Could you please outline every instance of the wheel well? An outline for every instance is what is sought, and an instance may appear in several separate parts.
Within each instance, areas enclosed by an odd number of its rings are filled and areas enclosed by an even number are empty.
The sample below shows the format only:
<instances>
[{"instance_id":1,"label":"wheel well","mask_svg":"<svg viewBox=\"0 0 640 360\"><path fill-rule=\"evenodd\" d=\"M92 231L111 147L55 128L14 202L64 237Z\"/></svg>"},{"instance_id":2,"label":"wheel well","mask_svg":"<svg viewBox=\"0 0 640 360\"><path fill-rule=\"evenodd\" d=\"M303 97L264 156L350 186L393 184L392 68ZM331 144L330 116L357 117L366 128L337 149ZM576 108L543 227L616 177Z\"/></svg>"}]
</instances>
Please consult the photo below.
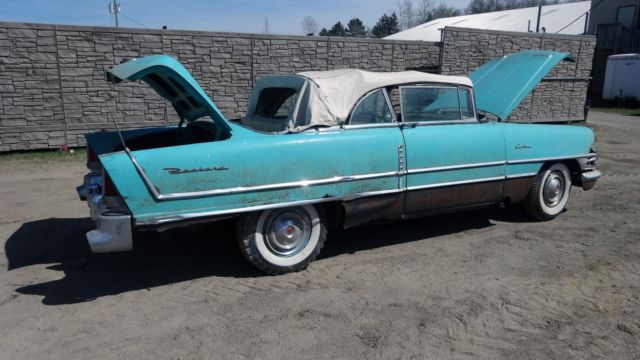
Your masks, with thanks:
<instances>
[{"instance_id":1,"label":"wheel well","mask_svg":"<svg viewBox=\"0 0 640 360\"><path fill-rule=\"evenodd\" d=\"M546 169L556 163L561 163L565 165L569 170L571 178L572 185L581 185L581 171L580 165L577 159L567 159L565 160L561 160L548 162L544 163L540 171Z\"/></svg>"},{"instance_id":2,"label":"wheel well","mask_svg":"<svg viewBox=\"0 0 640 360\"><path fill-rule=\"evenodd\" d=\"M343 227L345 216L345 211L344 207L341 202L337 201L335 202L319 203L314 205L318 210L321 216L325 219L327 227L330 229L342 229Z\"/></svg>"}]
</instances>

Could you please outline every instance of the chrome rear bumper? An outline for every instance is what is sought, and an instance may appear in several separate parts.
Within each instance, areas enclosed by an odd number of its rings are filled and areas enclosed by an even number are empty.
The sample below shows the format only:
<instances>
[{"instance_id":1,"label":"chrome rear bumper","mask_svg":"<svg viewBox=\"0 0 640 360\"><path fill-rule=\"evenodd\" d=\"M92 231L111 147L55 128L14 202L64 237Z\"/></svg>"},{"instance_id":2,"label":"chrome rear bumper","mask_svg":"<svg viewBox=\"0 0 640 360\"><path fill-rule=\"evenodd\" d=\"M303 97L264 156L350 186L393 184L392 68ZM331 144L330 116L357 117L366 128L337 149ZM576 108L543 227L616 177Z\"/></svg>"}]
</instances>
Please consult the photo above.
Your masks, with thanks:
<instances>
[{"instance_id":1,"label":"chrome rear bumper","mask_svg":"<svg viewBox=\"0 0 640 360\"><path fill-rule=\"evenodd\" d=\"M105 196L94 194L88 196L87 200L90 210L91 219L97 224L97 229L87 232L86 237L92 251L97 253L129 251L133 249L132 232L132 218L122 199L116 196Z\"/></svg>"},{"instance_id":2,"label":"chrome rear bumper","mask_svg":"<svg viewBox=\"0 0 640 360\"><path fill-rule=\"evenodd\" d=\"M97 229L87 232L86 237L92 252L99 253L129 251L133 249L132 232L132 218L122 198L118 196L103 196L101 187L102 183L102 175L97 172L92 172L85 175L83 184L76 188L79 196L82 200L86 200L90 210L90 216L96 225Z\"/></svg>"},{"instance_id":3,"label":"chrome rear bumper","mask_svg":"<svg viewBox=\"0 0 640 360\"><path fill-rule=\"evenodd\" d=\"M131 216L128 214L121 214L113 212L106 212L99 215L96 222L97 228L86 233L86 237L91 249L95 253L102 253L113 252L130 251L133 247L131 223Z\"/></svg>"}]
</instances>

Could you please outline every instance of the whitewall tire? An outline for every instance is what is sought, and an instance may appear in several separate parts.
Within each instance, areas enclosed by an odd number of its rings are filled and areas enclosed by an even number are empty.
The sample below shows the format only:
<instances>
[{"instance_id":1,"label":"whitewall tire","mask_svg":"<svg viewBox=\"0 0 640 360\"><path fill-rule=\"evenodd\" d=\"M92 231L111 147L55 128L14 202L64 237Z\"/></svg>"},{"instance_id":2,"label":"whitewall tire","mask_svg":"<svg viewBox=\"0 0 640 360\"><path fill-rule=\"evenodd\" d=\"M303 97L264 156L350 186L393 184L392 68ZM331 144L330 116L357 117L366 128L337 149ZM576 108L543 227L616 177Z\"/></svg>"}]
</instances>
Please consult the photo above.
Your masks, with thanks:
<instances>
[{"instance_id":1,"label":"whitewall tire","mask_svg":"<svg viewBox=\"0 0 640 360\"><path fill-rule=\"evenodd\" d=\"M279 274L298 271L306 268L310 262L316 258L325 243L327 231L326 227L315 207L311 205L306 206L272 209L248 214L240 218L238 224L238 238L239 246L243 254L254 266L269 274Z\"/></svg>"},{"instance_id":2,"label":"whitewall tire","mask_svg":"<svg viewBox=\"0 0 640 360\"><path fill-rule=\"evenodd\" d=\"M530 215L539 220L549 220L554 218L564 210L569 198L571 187L571 178L569 170L565 164L557 163L543 169L536 177L529 194L524 203L525 208Z\"/></svg>"}]
</instances>

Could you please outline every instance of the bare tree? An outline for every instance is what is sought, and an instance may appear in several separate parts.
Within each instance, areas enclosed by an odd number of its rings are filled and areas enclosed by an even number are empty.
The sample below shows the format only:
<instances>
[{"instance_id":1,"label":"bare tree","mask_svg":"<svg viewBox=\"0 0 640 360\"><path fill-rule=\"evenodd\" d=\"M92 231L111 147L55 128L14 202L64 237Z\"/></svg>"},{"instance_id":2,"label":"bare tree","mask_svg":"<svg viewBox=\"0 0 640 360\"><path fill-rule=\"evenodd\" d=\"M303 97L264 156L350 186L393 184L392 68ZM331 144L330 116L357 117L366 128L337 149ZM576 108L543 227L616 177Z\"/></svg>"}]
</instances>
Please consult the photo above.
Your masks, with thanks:
<instances>
[{"instance_id":1,"label":"bare tree","mask_svg":"<svg viewBox=\"0 0 640 360\"><path fill-rule=\"evenodd\" d=\"M397 4L397 11L399 23L401 29L405 30L415 26L415 13L413 7L413 0L399 0Z\"/></svg>"},{"instance_id":2,"label":"bare tree","mask_svg":"<svg viewBox=\"0 0 640 360\"><path fill-rule=\"evenodd\" d=\"M434 0L420 0L417 5L417 8L415 12L415 22L416 22L415 26L430 21L430 20L435 9Z\"/></svg>"},{"instance_id":3,"label":"bare tree","mask_svg":"<svg viewBox=\"0 0 640 360\"><path fill-rule=\"evenodd\" d=\"M431 18L436 6L433 0L399 0L397 4L397 11L399 23L402 29L405 30L409 28L414 27L426 22Z\"/></svg>"},{"instance_id":4,"label":"bare tree","mask_svg":"<svg viewBox=\"0 0 640 360\"><path fill-rule=\"evenodd\" d=\"M308 15L303 19L302 24L303 30L306 35L310 35L310 36L314 35L317 31L318 29L318 25L314 18L309 15Z\"/></svg>"}]
</instances>

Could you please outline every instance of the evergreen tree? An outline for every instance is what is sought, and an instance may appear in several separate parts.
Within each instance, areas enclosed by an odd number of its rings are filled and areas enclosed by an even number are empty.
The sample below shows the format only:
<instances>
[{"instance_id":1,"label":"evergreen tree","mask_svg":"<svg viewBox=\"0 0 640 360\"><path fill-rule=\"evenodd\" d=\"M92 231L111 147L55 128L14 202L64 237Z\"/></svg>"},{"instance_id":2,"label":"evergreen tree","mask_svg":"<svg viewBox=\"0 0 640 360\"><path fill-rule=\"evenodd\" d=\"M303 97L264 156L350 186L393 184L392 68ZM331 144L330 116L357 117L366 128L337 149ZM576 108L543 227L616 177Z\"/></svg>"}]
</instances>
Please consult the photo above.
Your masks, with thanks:
<instances>
[{"instance_id":1,"label":"evergreen tree","mask_svg":"<svg viewBox=\"0 0 640 360\"><path fill-rule=\"evenodd\" d=\"M367 30L365 26L362 21L358 18L352 18L347 25L346 34L347 36L354 37L360 37L362 38L367 37Z\"/></svg>"},{"instance_id":2,"label":"evergreen tree","mask_svg":"<svg viewBox=\"0 0 640 360\"><path fill-rule=\"evenodd\" d=\"M390 16L386 14L383 15L374 26L372 29L372 35L378 38L382 38L398 32L400 31L397 16L394 11Z\"/></svg>"},{"instance_id":3,"label":"evergreen tree","mask_svg":"<svg viewBox=\"0 0 640 360\"><path fill-rule=\"evenodd\" d=\"M337 36L342 37L346 36L346 31L344 27L340 21L338 21L338 22L334 24L332 28L328 31L328 35L331 36Z\"/></svg>"}]
</instances>

